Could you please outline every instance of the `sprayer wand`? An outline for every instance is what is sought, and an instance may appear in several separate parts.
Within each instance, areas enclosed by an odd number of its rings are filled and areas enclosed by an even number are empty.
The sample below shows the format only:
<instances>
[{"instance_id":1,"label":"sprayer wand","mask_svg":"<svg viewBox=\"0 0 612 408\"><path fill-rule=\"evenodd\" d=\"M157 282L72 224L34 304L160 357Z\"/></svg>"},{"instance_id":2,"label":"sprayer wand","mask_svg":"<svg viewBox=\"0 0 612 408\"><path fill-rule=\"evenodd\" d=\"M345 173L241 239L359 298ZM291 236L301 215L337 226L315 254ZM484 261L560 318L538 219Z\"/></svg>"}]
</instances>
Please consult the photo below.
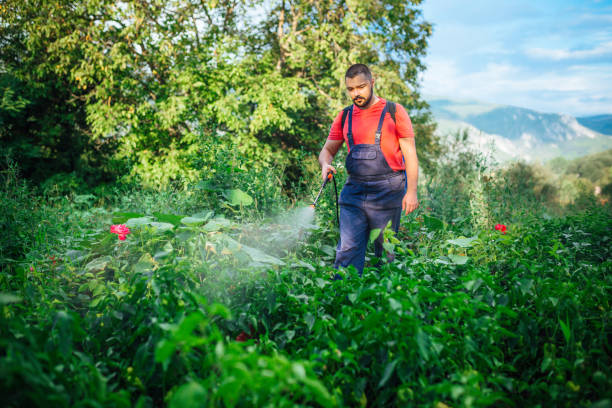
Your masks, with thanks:
<instances>
[{"instance_id":1,"label":"sprayer wand","mask_svg":"<svg viewBox=\"0 0 612 408\"><path fill-rule=\"evenodd\" d=\"M338 226L339 224L338 203L338 197L336 181L334 177L333 178L333 173L329 172L327 176L322 185L313 203L312 205L311 203L311 208L315 208L320 197L322 193L322 192L329 181L331 179L333 179L336 198L336 215Z\"/></svg>"}]
</instances>

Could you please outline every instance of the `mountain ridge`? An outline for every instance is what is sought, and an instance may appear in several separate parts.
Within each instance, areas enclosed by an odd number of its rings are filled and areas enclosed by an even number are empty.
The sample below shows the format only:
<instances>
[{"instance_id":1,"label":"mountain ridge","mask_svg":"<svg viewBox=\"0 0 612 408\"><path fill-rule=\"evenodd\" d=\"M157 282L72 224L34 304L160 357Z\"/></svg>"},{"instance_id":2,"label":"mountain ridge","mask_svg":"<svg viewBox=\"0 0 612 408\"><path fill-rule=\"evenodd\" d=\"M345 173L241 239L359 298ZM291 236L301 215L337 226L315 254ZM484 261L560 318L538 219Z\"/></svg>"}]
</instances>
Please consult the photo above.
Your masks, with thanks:
<instances>
[{"instance_id":1,"label":"mountain ridge","mask_svg":"<svg viewBox=\"0 0 612 408\"><path fill-rule=\"evenodd\" d=\"M493 104L472 100L455 100L447 98L430 98L428 102L438 125L438 134L443 137L464 130L468 131L470 143L481 150L490 151L497 161L524 159L528 161L537 160L545 161L557 157L573 158L612 148L612 136L603 134L582 124L578 119L570 115L551 113L543 113L533 110L516 106ZM598 115L594 121L600 127L607 124L607 115Z\"/></svg>"},{"instance_id":2,"label":"mountain ridge","mask_svg":"<svg viewBox=\"0 0 612 408\"><path fill-rule=\"evenodd\" d=\"M584 126L606 135L612 135L612 114L604 114L602 115L584 116L576 118L579 123Z\"/></svg>"}]
</instances>

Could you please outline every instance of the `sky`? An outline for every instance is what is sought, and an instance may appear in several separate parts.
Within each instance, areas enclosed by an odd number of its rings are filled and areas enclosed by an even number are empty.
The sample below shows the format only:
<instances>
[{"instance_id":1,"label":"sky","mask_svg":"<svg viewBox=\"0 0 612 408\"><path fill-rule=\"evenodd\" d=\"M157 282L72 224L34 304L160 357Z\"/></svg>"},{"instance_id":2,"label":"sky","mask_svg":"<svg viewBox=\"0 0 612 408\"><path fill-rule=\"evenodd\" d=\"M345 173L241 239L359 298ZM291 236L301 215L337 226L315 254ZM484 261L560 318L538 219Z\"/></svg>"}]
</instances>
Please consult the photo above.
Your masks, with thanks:
<instances>
[{"instance_id":1,"label":"sky","mask_svg":"<svg viewBox=\"0 0 612 408\"><path fill-rule=\"evenodd\" d=\"M437 97L485 102L523 107L541 112L568 114L574 116L587 116L599 114L612 114L612 0L425 0L422 5L424 19L434 25L434 32L430 38L428 54L425 60L427 69L422 76L422 92L426 98Z\"/></svg>"}]
</instances>

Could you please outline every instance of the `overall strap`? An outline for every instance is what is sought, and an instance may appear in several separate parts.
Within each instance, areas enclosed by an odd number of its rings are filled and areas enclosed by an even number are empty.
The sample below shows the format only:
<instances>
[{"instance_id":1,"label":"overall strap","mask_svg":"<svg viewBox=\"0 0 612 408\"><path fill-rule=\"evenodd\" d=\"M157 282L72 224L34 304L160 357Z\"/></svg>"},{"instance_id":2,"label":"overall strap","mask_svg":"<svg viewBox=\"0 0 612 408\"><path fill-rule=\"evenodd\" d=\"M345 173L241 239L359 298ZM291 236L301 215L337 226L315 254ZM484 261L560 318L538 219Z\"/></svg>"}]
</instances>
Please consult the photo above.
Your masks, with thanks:
<instances>
[{"instance_id":1,"label":"overall strap","mask_svg":"<svg viewBox=\"0 0 612 408\"><path fill-rule=\"evenodd\" d=\"M347 137L348 141L349 147L351 150L354 144L352 132L352 122L353 110L353 106L352 104L348 110L348 128Z\"/></svg>"},{"instance_id":2,"label":"overall strap","mask_svg":"<svg viewBox=\"0 0 612 408\"><path fill-rule=\"evenodd\" d=\"M379 121L378 126L375 137L375 143L376 145L380 145L380 141L381 137L382 127L387 111L387 105L385 105L381 114Z\"/></svg>"},{"instance_id":3,"label":"overall strap","mask_svg":"<svg viewBox=\"0 0 612 408\"><path fill-rule=\"evenodd\" d=\"M389 112L394 123L396 123L396 104L393 102L387 101L386 104L388 112Z\"/></svg>"}]
</instances>

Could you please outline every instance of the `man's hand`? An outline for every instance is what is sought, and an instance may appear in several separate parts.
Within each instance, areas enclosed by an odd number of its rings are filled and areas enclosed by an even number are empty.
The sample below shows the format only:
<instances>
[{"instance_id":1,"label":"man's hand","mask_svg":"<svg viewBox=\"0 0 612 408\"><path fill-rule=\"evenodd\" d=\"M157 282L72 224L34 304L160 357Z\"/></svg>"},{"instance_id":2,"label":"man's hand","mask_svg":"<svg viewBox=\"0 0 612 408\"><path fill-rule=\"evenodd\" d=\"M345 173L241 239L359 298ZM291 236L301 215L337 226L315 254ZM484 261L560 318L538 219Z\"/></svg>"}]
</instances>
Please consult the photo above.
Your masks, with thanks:
<instances>
[{"instance_id":1,"label":"man's hand","mask_svg":"<svg viewBox=\"0 0 612 408\"><path fill-rule=\"evenodd\" d=\"M402 211L405 211L405 215L409 214L410 213L416 209L419 205L416 191L414 192L407 192L403 198L402 203Z\"/></svg>"},{"instance_id":2,"label":"man's hand","mask_svg":"<svg viewBox=\"0 0 612 408\"><path fill-rule=\"evenodd\" d=\"M322 167L322 178L324 182L327 178L327 176L330 172L334 174L334 176L337 172L335 168L332 165L328 164L324 164Z\"/></svg>"},{"instance_id":3,"label":"man's hand","mask_svg":"<svg viewBox=\"0 0 612 408\"><path fill-rule=\"evenodd\" d=\"M343 142L343 140L327 140L321 151L319 155L319 163L321 166L322 178L325 182L329 172L336 174L336 169L329 163L331 163L339 148Z\"/></svg>"}]
</instances>

